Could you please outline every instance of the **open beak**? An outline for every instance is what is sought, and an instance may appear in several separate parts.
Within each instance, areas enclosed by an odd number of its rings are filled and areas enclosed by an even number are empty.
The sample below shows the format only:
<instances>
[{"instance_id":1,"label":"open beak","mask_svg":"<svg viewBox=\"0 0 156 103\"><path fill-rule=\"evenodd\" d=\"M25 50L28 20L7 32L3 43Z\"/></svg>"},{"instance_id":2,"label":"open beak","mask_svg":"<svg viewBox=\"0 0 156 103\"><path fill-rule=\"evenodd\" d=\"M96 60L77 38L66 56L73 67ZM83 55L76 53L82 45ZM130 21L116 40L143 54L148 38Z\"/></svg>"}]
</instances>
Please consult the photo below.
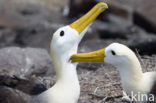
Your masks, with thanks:
<instances>
[{"instance_id":1,"label":"open beak","mask_svg":"<svg viewBox=\"0 0 156 103\"><path fill-rule=\"evenodd\" d=\"M99 2L101 3L96 4L89 12L76 21L71 24L70 23L70 27L78 31L78 32L80 35L82 31L91 23L96 19L98 15L108 8L107 4L103 2Z\"/></svg>"},{"instance_id":2,"label":"open beak","mask_svg":"<svg viewBox=\"0 0 156 103\"><path fill-rule=\"evenodd\" d=\"M81 53L73 54L70 59L72 63L73 62L104 62L105 53L105 49L101 49L99 50L87 53Z\"/></svg>"}]
</instances>

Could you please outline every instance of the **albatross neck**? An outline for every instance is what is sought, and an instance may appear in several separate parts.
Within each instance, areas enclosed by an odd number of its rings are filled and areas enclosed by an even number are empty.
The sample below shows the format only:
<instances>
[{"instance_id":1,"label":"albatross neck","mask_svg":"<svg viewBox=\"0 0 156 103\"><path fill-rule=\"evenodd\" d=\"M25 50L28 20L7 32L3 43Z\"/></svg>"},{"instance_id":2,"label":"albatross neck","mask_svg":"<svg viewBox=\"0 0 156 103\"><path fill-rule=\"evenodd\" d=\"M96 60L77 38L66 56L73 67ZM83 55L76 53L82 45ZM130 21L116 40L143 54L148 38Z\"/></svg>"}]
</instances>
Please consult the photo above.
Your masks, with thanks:
<instances>
[{"instance_id":1,"label":"albatross neck","mask_svg":"<svg viewBox=\"0 0 156 103\"><path fill-rule=\"evenodd\" d=\"M68 50L68 51L63 53L55 52L55 50L52 50L51 53L52 58L53 62L54 69L56 73L56 83L62 81L60 82L65 82L67 83L73 81L78 81L77 73L76 68L77 64L74 64L69 61L70 56L75 53L77 52L77 48L76 47L74 48L70 49L72 50Z\"/></svg>"},{"instance_id":2,"label":"albatross neck","mask_svg":"<svg viewBox=\"0 0 156 103\"><path fill-rule=\"evenodd\" d=\"M139 83L142 81L143 75L142 69L139 61L136 56L132 56L130 57L129 58L129 59L125 64L117 66L118 70L119 70L121 79L122 85L127 86L127 85L131 86L135 86L133 84L137 85Z\"/></svg>"},{"instance_id":3,"label":"albatross neck","mask_svg":"<svg viewBox=\"0 0 156 103\"><path fill-rule=\"evenodd\" d=\"M51 49L51 54L53 62L54 69L56 73L56 80L57 78L55 85L51 88L45 92L38 96L39 100L43 101L45 103L77 103L78 98L80 93L80 88L78 79L76 70L76 66L77 64L70 63L69 60L70 56L74 53L76 53L77 49L78 48L75 48L70 51L69 49L68 52L59 53L59 51L57 52L56 53L54 49Z\"/></svg>"}]
</instances>

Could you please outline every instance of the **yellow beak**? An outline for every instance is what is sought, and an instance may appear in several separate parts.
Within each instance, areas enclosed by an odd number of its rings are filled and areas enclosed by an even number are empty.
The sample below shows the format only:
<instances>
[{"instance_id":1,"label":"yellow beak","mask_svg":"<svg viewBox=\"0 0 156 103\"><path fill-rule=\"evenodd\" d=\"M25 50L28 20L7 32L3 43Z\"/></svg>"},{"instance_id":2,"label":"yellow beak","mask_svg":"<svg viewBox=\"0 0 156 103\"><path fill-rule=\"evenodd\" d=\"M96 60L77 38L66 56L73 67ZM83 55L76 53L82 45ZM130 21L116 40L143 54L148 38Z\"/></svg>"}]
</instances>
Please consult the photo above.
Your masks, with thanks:
<instances>
[{"instance_id":1,"label":"yellow beak","mask_svg":"<svg viewBox=\"0 0 156 103\"><path fill-rule=\"evenodd\" d=\"M82 31L91 23L96 19L98 15L108 8L107 4L103 2L99 2L101 3L96 4L89 12L76 21L71 24L70 23L70 27L78 31L78 32L80 35Z\"/></svg>"},{"instance_id":2,"label":"yellow beak","mask_svg":"<svg viewBox=\"0 0 156 103\"><path fill-rule=\"evenodd\" d=\"M80 53L72 55L70 59L72 63L73 62L104 62L105 53L105 49L102 49L88 53Z\"/></svg>"}]
</instances>

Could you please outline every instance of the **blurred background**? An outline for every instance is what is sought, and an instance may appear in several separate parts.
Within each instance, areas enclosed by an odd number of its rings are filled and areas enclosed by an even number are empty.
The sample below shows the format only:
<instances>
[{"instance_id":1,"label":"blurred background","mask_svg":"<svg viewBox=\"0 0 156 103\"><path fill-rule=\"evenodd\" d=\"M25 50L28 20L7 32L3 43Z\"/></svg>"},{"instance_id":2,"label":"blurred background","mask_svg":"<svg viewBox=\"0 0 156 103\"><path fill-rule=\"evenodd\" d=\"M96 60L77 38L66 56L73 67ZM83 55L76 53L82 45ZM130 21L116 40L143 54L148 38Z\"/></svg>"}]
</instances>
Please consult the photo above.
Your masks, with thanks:
<instances>
[{"instance_id":1,"label":"blurred background","mask_svg":"<svg viewBox=\"0 0 156 103\"><path fill-rule=\"evenodd\" d=\"M60 27L71 23L80 17L93 7L96 3L101 1L105 2L109 5L109 9L99 16L88 31L81 43L79 48L79 52L87 52L103 48L111 43L116 42L122 43L128 46L138 54L139 56L145 71L156 70L156 0L0 0L0 74L16 75L20 77L27 78L33 77L47 85L48 87L54 84L55 78L54 73L52 69L51 59L49 55L49 48L51 39L54 32L56 30ZM115 68L111 66L106 64L96 63L81 63L78 67L78 71L80 83L82 87L82 91L79 103L95 103L102 100L102 98L91 95L92 92L97 89L97 93L104 96L108 95L112 96L121 94L121 90L118 73ZM120 98L114 98L110 101L121 102Z\"/></svg>"}]
</instances>

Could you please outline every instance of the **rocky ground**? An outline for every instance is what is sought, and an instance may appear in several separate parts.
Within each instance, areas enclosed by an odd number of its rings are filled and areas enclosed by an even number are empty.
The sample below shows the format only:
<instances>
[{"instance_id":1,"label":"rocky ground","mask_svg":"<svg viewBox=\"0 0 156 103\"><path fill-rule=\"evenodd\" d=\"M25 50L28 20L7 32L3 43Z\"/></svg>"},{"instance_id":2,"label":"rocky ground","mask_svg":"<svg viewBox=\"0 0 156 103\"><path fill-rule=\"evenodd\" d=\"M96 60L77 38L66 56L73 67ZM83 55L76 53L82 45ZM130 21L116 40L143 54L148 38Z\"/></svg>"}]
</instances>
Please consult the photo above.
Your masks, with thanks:
<instances>
[{"instance_id":1,"label":"rocky ground","mask_svg":"<svg viewBox=\"0 0 156 103\"><path fill-rule=\"evenodd\" d=\"M84 12L88 11L91 7L99 1L105 1L103 0L59 0L4 0L0 0L0 74L5 74L15 75L19 77L26 78L34 78L42 82L48 87L52 86L55 82L55 73L54 73L49 52L49 46L52 35L55 30L60 27L68 24L72 22L77 18L81 16ZM130 0L132 1L126 0L106 0L109 6L109 10L100 16L94 23L82 41L79 48L79 52L87 52L103 48L113 42L117 42L122 43L128 46L135 51L138 51L139 54L137 54L140 59L144 72L148 71L152 71L156 70L156 26L155 18L156 18L156 0ZM121 100L122 92L119 75L117 70L112 66L107 64L99 63L80 63L77 68L81 87L81 95L78 103L121 103L124 101Z\"/></svg>"}]
</instances>

